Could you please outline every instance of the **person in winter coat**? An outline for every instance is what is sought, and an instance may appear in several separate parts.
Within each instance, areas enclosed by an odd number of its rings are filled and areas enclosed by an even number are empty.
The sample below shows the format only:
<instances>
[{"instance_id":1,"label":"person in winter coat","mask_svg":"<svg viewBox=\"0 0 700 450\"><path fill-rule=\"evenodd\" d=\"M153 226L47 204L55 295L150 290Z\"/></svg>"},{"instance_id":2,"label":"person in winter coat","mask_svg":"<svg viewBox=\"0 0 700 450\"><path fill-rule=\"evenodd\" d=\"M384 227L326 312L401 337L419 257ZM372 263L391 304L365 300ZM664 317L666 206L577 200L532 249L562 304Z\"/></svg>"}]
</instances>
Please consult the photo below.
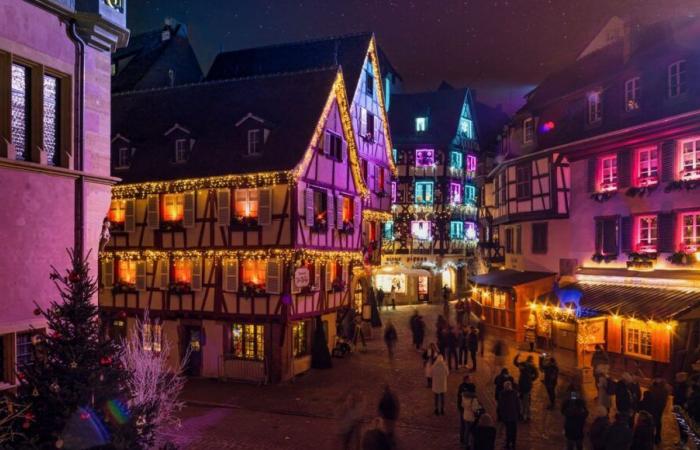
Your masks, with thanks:
<instances>
[{"instance_id":1,"label":"person in winter coat","mask_svg":"<svg viewBox=\"0 0 700 450\"><path fill-rule=\"evenodd\" d=\"M604 375L597 377L597 404L605 408L608 413L609 413L611 405L611 397L610 392L614 392L615 387L614 385L614 381L608 377Z\"/></svg>"},{"instance_id":2,"label":"person in winter coat","mask_svg":"<svg viewBox=\"0 0 700 450\"><path fill-rule=\"evenodd\" d=\"M387 324L385 328L384 336L384 340L387 347L388 353L390 360L393 360L394 356L394 352L397 339L397 333L395 328L391 321L387 321Z\"/></svg>"},{"instance_id":3,"label":"person in winter coat","mask_svg":"<svg viewBox=\"0 0 700 450\"><path fill-rule=\"evenodd\" d=\"M428 347L423 353L424 369L425 376L427 380L427 386L429 389L432 385L432 369L433 365L439 354L437 347L434 343L430 343Z\"/></svg>"},{"instance_id":4,"label":"person in winter coat","mask_svg":"<svg viewBox=\"0 0 700 450\"><path fill-rule=\"evenodd\" d=\"M517 353L513 361L514 365L519 368L518 390L520 394L521 406L521 415L524 421L528 422L531 418L531 393L534 381L538 378L538 371L533 363L534 359L530 354L523 363L519 361L520 353Z\"/></svg>"},{"instance_id":5,"label":"person in winter coat","mask_svg":"<svg viewBox=\"0 0 700 450\"><path fill-rule=\"evenodd\" d=\"M463 434L466 426L465 427L463 416L464 418L464 409L462 399L463 395L468 393L475 394L476 392L476 385L472 381L469 375L465 375L462 382L459 386L458 389L456 402L459 414L460 414L460 442L464 444Z\"/></svg>"},{"instance_id":6,"label":"person in winter coat","mask_svg":"<svg viewBox=\"0 0 700 450\"><path fill-rule=\"evenodd\" d=\"M437 331L437 344L440 354L446 355L448 342L448 326L446 325L441 328L439 327Z\"/></svg>"},{"instance_id":7,"label":"person in winter coat","mask_svg":"<svg viewBox=\"0 0 700 450\"><path fill-rule=\"evenodd\" d=\"M633 416L633 399L629 386L632 380L630 373L625 372L616 384L615 394L617 411L624 414L629 418Z\"/></svg>"},{"instance_id":8,"label":"person in winter coat","mask_svg":"<svg viewBox=\"0 0 700 450\"><path fill-rule=\"evenodd\" d=\"M384 425L384 429L387 435L393 440L396 422L398 419L400 411L400 405L397 396L393 393L388 385L385 385L383 393L378 406L378 411L380 416L383 420Z\"/></svg>"},{"instance_id":9,"label":"person in winter coat","mask_svg":"<svg viewBox=\"0 0 700 450\"><path fill-rule=\"evenodd\" d=\"M509 373L508 368L503 368L498 376L496 376L494 380L495 388L495 400L498 401L500 396L500 393L504 390L504 386L506 382L510 382L513 386L515 384L515 380Z\"/></svg>"},{"instance_id":10,"label":"person in winter coat","mask_svg":"<svg viewBox=\"0 0 700 450\"><path fill-rule=\"evenodd\" d=\"M422 348L425 335L426 324L422 316L419 315L416 321L416 329L414 337L414 342L416 349L420 350Z\"/></svg>"},{"instance_id":11,"label":"person in winter coat","mask_svg":"<svg viewBox=\"0 0 700 450\"><path fill-rule=\"evenodd\" d=\"M583 450L584 428L588 415L588 411L583 400L577 397L576 393L572 392L570 398L564 401L561 411L565 418L564 430L567 441L567 450Z\"/></svg>"},{"instance_id":12,"label":"person in winter coat","mask_svg":"<svg viewBox=\"0 0 700 450\"><path fill-rule=\"evenodd\" d=\"M686 408L688 397L689 386L688 381L688 374L685 372L678 372L675 376L675 380L673 388L673 403L674 407ZM678 424L680 443L682 447L686 447L688 440L688 434L678 422Z\"/></svg>"},{"instance_id":13,"label":"person in winter coat","mask_svg":"<svg viewBox=\"0 0 700 450\"><path fill-rule=\"evenodd\" d=\"M545 386L549 401L548 409L554 409L555 405L556 392L557 382L558 384L559 368L554 357L544 358L543 366L541 368L544 374L543 381Z\"/></svg>"},{"instance_id":14,"label":"person in winter coat","mask_svg":"<svg viewBox=\"0 0 700 450\"><path fill-rule=\"evenodd\" d=\"M632 431L629 426L629 418L627 414L623 413L617 413L614 422L609 428L605 436L605 450L629 450L632 444L632 438L633 436Z\"/></svg>"},{"instance_id":15,"label":"person in winter coat","mask_svg":"<svg viewBox=\"0 0 700 450\"><path fill-rule=\"evenodd\" d=\"M588 435L591 444L592 450L605 450L606 441L606 437L610 424L608 415L608 411L603 405L599 405L595 408L594 415L594 419L589 429Z\"/></svg>"},{"instance_id":16,"label":"person in winter coat","mask_svg":"<svg viewBox=\"0 0 700 450\"><path fill-rule=\"evenodd\" d=\"M432 368L432 390L434 394L435 407L434 411L435 415L444 415L444 402L445 394L447 391L447 381L449 373L449 370L444 360L442 355L439 354Z\"/></svg>"},{"instance_id":17,"label":"person in winter coat","mask_svg":"<svg viewBox=\"0 0 700 450\"><path fill-rule=\"evenodd\" d=\"M465 308L465 302L463 299L459 299L456 304L455 306L456 318L456 324L458 328L462 327L464 322Z\"/></svg>"},{"instance_id":18,"label":"person in winter coat","mask_svg":"<svg viewBox=\"0 0 700 450\"><path fill-rule=\"evenodd\" d=\"M640 411L637 416L637 420L634 428L632 442L631 450L654 450L654 419L651 414L646 411Z\"/></svg>"},{"instance_id":19,"label":"person in winter coat","mask_svg":"<svg viewBox=\"0 0 700 450\"><path fill-rule=\"evenodd\" d=\"M472 366L471 370L476 372L477 366L477 357L476 357L478 349L479 343L478 331L475 327L471 327L468 337L468 343L467 343L471 361L472 361Z\"/></svg>"},{"instance_id":20,"label":"person in winter coat","mask_svg":"<svg viewBox=\"0 0 700 450\"><path fill-rule=\"evenodd\" d=\"M467 363L468 341L469 331L467 327L463 327L460 332L458 336L459 337L458 342L459 349L458 356L458 361L459 367L467 367Z\"/></svg>"},{"instance_id":21,"label":"person in winter coat","mask_svg":"<svg viewBox=\"0 0 700 450\"><path fill-rule=\"evenodd\" d=\"M454 370L458 370L458 360L457 356L458 348L458 335L456 334L456 330L451 327L447 328L447 356L448 368L453 371L453 361L454 363Z\"/></svg>"},{"instance_id":22,"label":"person in winter coat","mask_svg":"<svg viewBox=\"0 0 700 450\"><path fill-rule=\"evenodd\" d=\"M669 389L665 380L659 378L654 380L648 392L650 397L647 411L651 414L654 420L655 430L655 442L657 445L661 443L662 420L663 414L668 403Z\"/></svg>"},{"instance_id":23,"label":"person in winter coat","mask_svg":"<svg viewBox=\"0 0 700 450\"><path fill-rule=\"evenodd\" d=\"M473 432L473 446L474 450L494 450L495 448L496 428L492 417L487 413L482 413Z\"/></svg>"},{"instance_id":24,"label":"person in winter coat","mask_svg":"<svg viewBox=\"0 0 700 450\"><path fill-rule=\"evenodd\" d=\"M520 410L520 406L517 392L513 388L512 382L508 381L504 383L503 391L500 394L497 404L497 408L498 420L504 423L506 431L506 436L505 449L515 449L517 434L517 426Z\"/></svg>"},{"instance_id":25,"label":"person in winter coat","mask_svg":"<svg viewBox=\"0 0 700 450\"><path fill-rule=\"evenodd\" d=\"M481 406L476 397L476 392L463 392L460 402L462 407L460 434L460 443L468 448L470 447L471 435L481 409Z\"/></svg>"},{"instance_id":26,"label":"person in winter coat","mask_svg":"<svg viewBox=\"0 0 700 450\"><path fill-rule=\"evenodd\" d=\"M594 375L596 379L603 374L607 375L607 370L609 367L609 357L607 353L600 344L597 344L591 359L591 366L592 366Z\"/></svg>"}]
</instances>

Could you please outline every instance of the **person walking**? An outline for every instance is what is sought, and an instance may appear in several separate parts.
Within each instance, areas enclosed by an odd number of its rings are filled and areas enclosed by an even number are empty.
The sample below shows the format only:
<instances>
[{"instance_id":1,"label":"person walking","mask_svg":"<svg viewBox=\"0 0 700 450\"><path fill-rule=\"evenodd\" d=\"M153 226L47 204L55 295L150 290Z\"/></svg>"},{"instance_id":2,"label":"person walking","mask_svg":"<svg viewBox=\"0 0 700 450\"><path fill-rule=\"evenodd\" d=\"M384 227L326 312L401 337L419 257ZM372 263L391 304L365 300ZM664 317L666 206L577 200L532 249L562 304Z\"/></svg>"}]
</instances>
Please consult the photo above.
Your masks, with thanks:
<instances>
[{"instance_id":1,"label":"person walking","mask_svg":"<svg viewBox=\"0 0 700 450\"><path fill-rule=\"evenodd\" d=\"M384 295L385 297L384 291L380 287L377 292L376 298L377 302L378 310L381 311L384 304Z\"/></svg>"},{"instance_id":2,"label":"person walking","mask_svg":"<svg viewBox=\"0 0 700 450\"><path fill-rule=\"evenodd\" d=\"M450 326L447 330L446 343L447 341L447 356L448 368L453 371L453 363L454 361L455 372L458 368L458 338L457 331Z\"/></svg>"},{"instance_id":3,"label":"person walking","mask_svg":"<svg viewBox=\"0 0 700 450\"><path fill-rule=\"evenodd\" d=\"M358 450L361 440L362 418L365 407L365 402L364 398L361 394L349 393L346 398L343 409L340 414L341 418L340 435L342 449L347 450Z\"/></svg>"},{"instance_id":4,"label":"person walking","mask_svg":"<svg viewBox=\"0 0 700 450\"><path fill-rule=\"evenodd\" d=\"M652 383L651 388L644 394L648 394L649 400L645 408L651 415L653 419L655 431L654 436L655 436L654 441L656 445L659 445L661 441L662 423L663 414L668 403L669 391L666 381L660 378L656 378Z\"/></svg>"},{"instance_id":5,"label":"person walking","mask_svg":"<svg viewBox=\"0 0 700 450\"><path fill-rule=\"evenodd\" d=\"M495 448L496 428L492 417L487 413L483 413L479 419L473 433L473 446L474 450L494 450Z\"/></svg>"},{"instance_id":6,"label":"person walking","mask_svg":"<svg viewBox=\"0 0 700 450\"><path fill-rule=\"evenodd\" d=\"M447 381L449 373L449 369L442 355L438 355L436 360L432 367L432 390L434 394L434 399L435 407L434 411L435 415L444 415L444 402L445 394L447 391Z\"/></svg>"},{"instance_id":7,"label":"person walking","mask_svg":"<svg viewBox=\"0 0 700 450\"><path fill-rule=\"evenodd\" d=\"M424 373L427 380L427 387L430 388L432 387L432 369L436 359L439 354L439 351L434 343L430 343L428 347L423 354Z\"/></svg>"},{"instance_id":8,"label":"person walking","mask_svg":"<svg viewBox=\"0 0 700 450\"><path fill-rule=\"evenodd\" d=\"M498 420L505 424L506 436L505 449L515 449L517 434L517 428L520 406L517 392L513 389L513 385L511 381L505 381L503 390L500 394L497 404L497 410Z\"/></svg>"},{"instance_id":9,"label":"person walking","mask_svg":"<svg viewBox=\"0 0 700 450\"><path fill-rule=\"evenodd\" d=\"M625 415L629 422L631 428L634 412L632 408L632 393L630 392L629 385L632 379L629 373L625 372L616 384L615 394L616 406L617 412Z\"/></svg>"},{"instance_id":10,"label":"person walking","mask_svg":"<svg viewBox=\"0 0 700 450\"><path fill-rule=\"evenodd\" d=\"M639 411L633 433L631 450L654 450L654 419L650 413L646 411Z\"/></svg>"},{"instance_id":11,"label":"person walking","mask_svg":"<svg viewBox=\"0 0 700 450\"><path fill-rule=\"evenodd\" d=\"M475 392L465 391L462 395L460 401L462 407L460 433L460 443L467 448L470 448L470 444L475 424L478 419L481 412L481 406L477 400Z\"/></svg>"},{"instance_id":12,"label":"person walking","mask_svg":"<svg viewBox=\"0 0 700 450\"><path fill-rule=\"evenodd\" d=\"M606 441L606 437L610 424L608 415L608 411L604 406L598 405L594 411L594 419L589 429L588 435L591 444L592 450L605 450Z\"/></svg>"},{"instance_id":13,"label":"person walking","mask_svg":"<svg viewBox=\"0 0 700 450\"><path fill-rule=\"evenodd\" d=\"M378 412L384 423L384 431L392 442L394 440L395 426L399 416L400 410L400 406L398 398L392 391L388 385L385 385L383 392L378 405Z\"/></svg>"},{"instance_id":14,"label":"person walking","mask_svg":"<svg viewBox=\"0 0 700 450\"><path fill-rule=\"evenodd\" d=\"M393 284L391 290L390 294L390 298L392 306L392 310L396 310L396 286L394 285ZM387 304L387 308L388 310L388 306Z\"/></svg>"},{"instance_id":15,"label":"person walking","mask_svg":"<svg viewBox=\"0 0 700 450\"><path fill-rule=\"evenodd\" d=\"M393 360L395 347L397 340L397 333L395 327L391 321L387 321L387 324L385 328L384 336L384 340L387 347L389 358L391 360Z\"/></svg>"},{"instance_id":16,"label":"person walking","mask_svg":"<svg viewBox=\"0 0 700 450\"><path fill-rule=\"evenodd\" d=\"M436 335L437 333L437 344L440 354L447 355L448 335L448 331L449 329L447 324L440 326L440 320L441 316L438 319L438 325Z\"/></svg>"},{"instance_id":17,"label":"person walking","mask_svg":"<svg viewBox=\"0 0 700 450\"><path fill-rule=\"evenodd\" d=\"M597 404L605 408L608 413L609 413L611 406L611 394L614 394L615 388L614 381L605 375L602 375L597 378Z\"/></svg>"},{"instance_id":18,"label":"person walking","mask_svg":"<svg viewBox=\"0 0 700 450\"><path fill-rule=\"evenodd\" d=\"M567 450L583 450L584 428L588 415L588 411L583 400L577 396L576 392L572 392L569 398L562 404L561 412L565 419L564 429L567 442Z\"/></svg>"},{"instance_id":19,"label":"person walking","mask_svg":"<svg viewBox=\"0 0 700 450\"><path fill-rule=\"evenodd\" d=\"M518 390L520 394L521 404L521 415L524 422L529 422L531 418L531 393L534 381L538 378L538 371L533 363L534 359L530 354L523 363L519 361L520 353L517 353L512 363L519 369Z\"/></svg>"},{"instance_id":20,"label":"person walking","mask_svg":"<svg viewBox=\"0 0 700 450\"><path fill-rule=\"evenodd\" d=\"M443 297L443 313L445 318L449 320L450 313L450 309L449 300L450 290L446 284L443 287L442 293Z\"/></svg>"},{"instance_id":21,"label":"person walking","mask_svg":"<svg viewBox=\"0 0 700 450\"><path fill-rule=\"evenodd\" d=\"M456 318L456 326L461 329L464 325L465 306L465 302L464 299L459 299L456 304L455 306Z\"/></svg>"},{"instance_id":22,"label":"person walking","mask_svg":"<svg viewBox=\"0 0 700 450\"><path fill-rule=\"evenodd\" d=\"M535 352L536 336L536 323L534 319L534 315L531 315L525 327L525 342L527 342L529 346L529 352Z\"/></svg>"},{"instance_id":23,"label":"person walking","mask_svg":"<svg viewBox=\"0 0 700 450\"><path fill-rule=\"evenodd\" d=\"M476 386L472 381L469 375L464 375L462 382L458 387L457 394L456 402L458 411L460 416L460 442L464 445L465 443L463 437L464 432L465 428L464 419L464 408L462 400L463 395L467 393L476 393Z\"/></svg>"},{"instance_id":24,"label":"person walking","mask_svg":"<svg viewBox=\"0 0 700 450\"><path fill-rule=\"evenodd\" d=\"M609 357L607 353L604 349L601 344L596 344L594 352L591 358L591 365L593 369L594 376L597 382L600 375L608 375L609 367Z\"/></svg>"},{"instance_id":25,"label":"person walking","mask_svg":"<svg viewBox=\"0 0 700 450\"><path fill-rule=\"evenodd\" d=\"M419 348L416 344L417 340L417 332L418 324L417 324L419 317L420 317L417 309L415 309L409 320L409 328L411 332L413 345L418 349Z\"/></svg>"},{"instance_id":26,"label":"person walking","mask_svg":"<svg viewBox=\"0 0 700 450\"><path fill-rule=\"evenodd\" d=\"M616 413L614 422L609 428L605 436L605 450L629 450L632 444L632 440L633 436L632 431L629 425L629 418L627 414L623 413Z\"/></svg>"},{"instance_id":27,"label":"person walking","mask_svg":"<svg viewBox=\"0 0 700 450\"><path fill-rule=\"evenodd\" d=\"M426 325L424 320L422 316L418 315L416 322L416 328L415 339L414 343L417 350L421 349L423 345L425 334Z\"/></svg>"},{"instance_id":28,"label":"person walking","mask_svg":"<svg viewBox=\"0 0 700 450\"><path fill-rule=\"evenodd\" d=\"M477 371L477 360L476 356L478 351L479 341L478 332L476 328L472 326L469 333L468 338L468 349L472 363L471 371Z\"/></svg>"},{"instance_id":29,"label":"person walking","mask_svg":"<svg viewBox=\"0 0 700 450\"><path fill-rule=\"evenodd\" d=\"M503 368L498 376L496 376L494 380L495 388L495 400L498 401L500 397L500 393L504 390L505 383L510 382L513 386L515 383L514 378L510 374L507 368Z\"/></svg>"},{"instance_id":30,"label":"person walking","mask_svg":"<svg viewBox=\"0 0 700 450\"><path fill-rule=\"evenodd\" d=\"M673 387L673 409L683 409L687 408L688 392L689 391L688 376L687 372L679 372L675 374L675 379ZM688 442L688 435L686 430L678 422L679 438L679 447L686 447Z\"/></svg>"},{"instance_id":31,"label":"person walking","mask_svg":"<svg viewBox=\"0 0 700 450\"><path fill-rule=\"evenodd\" d=\"M552 410L555 408L556 388L558 383L559 369L555 357L545 357L541 366L541 370L543 371L543 382L548 396L549 402L548 409Z\"/></svg>"}]
</instances>

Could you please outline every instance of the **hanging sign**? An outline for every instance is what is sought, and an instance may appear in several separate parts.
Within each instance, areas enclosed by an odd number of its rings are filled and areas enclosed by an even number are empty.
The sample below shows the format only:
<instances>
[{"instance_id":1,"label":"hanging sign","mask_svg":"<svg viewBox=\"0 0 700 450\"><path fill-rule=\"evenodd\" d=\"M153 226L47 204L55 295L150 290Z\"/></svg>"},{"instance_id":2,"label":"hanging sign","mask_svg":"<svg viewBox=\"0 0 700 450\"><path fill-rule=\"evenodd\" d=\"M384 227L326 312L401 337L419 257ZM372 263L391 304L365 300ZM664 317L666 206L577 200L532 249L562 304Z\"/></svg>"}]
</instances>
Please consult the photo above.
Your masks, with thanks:
<instances>
[{"instance_id":1,"label":"hanging sign","mask_svg":"<svg viewBox=\"0 0 700 450\"><path fill-rule=\"evenodd\" d=\"M308 286L310 282L310 273L308 268L304 267L300 267L295 270L294 277L294 282L297 288L302 288Z\"/></svg>"}]
</instances>

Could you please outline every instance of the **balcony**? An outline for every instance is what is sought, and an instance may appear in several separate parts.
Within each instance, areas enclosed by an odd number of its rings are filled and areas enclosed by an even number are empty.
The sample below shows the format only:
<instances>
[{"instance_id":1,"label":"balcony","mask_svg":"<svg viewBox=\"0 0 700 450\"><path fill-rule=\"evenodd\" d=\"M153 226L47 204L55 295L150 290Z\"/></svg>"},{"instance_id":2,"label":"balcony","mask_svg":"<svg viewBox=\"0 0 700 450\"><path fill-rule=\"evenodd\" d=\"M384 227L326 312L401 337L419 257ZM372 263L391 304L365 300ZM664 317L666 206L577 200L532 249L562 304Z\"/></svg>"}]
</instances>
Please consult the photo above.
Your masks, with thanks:
<instances>
[{"instance_id":1,"label":"balcony","mask_svg":"<svg viewBox=\"0 0 700 450\"><path fill-rule=\"evenodd\" d=\"M429 165L425 166L409 166L409 176L417 176L434 177L436 174L436 165Z\"/></svg>"},{"instance_id":2,"label":"balcony","mask_svg":"<svg viewBox=\"0 0 700 450\"><path fill-rule=\"evenodd\" d=\"M658 177L654 176L649 176L645 177L640 177L638 181L638 186L641 187L649 187L654 186L659 183L658 182Z\"/></svg>"}]
</instances>

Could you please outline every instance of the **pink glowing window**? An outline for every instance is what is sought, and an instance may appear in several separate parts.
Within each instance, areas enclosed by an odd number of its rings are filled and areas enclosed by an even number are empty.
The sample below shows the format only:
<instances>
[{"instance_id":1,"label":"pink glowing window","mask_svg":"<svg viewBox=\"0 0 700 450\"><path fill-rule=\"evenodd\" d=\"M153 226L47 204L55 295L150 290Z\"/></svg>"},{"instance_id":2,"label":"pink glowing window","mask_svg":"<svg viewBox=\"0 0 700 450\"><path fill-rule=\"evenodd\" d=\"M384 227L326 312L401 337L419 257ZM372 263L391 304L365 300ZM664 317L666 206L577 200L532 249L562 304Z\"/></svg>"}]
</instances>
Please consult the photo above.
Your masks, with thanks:
<instances>
[{"instance_id":1,"label":"pink glowing window","mask_svg":"<svg viewBox=\"0 0 700 450\"><path fill-rule=\"evenodd\" d=\"M638 169L637 174L640 187L641 186L646 186L654 184L658 181L658 149L651 147L653 148L640 149L637 154L637 167Z\"/></svg>"},{"instance_id":2,"label":"pink glowing window","mask_svg":"<svg viewBox=\"0 0 700 450\"><path fill-rule=\"evenodd\" d=\"M682 167L681 178L684 180L689 180L700 179L700 139L696 138L682 142L682 151L681 155Z\"/></svg>"},{"instance_id":3,"label":"pink glowing window","mask_svg":"<svg viewBox=\"0 0 700 450\"><path fill-rule=\"evenodd\" d=\"M477 160L476 156L472 155L467 155L467 171L470 172L475 172L476 170L477 164Z\"/></svg>"},{"instance_id":4,"label":"pink glowing window","mask_svg":"<svg viewBox=\"0 0 700 450\"><path fill-rule=\"evenodd\" d=\"M600 163L601 171L601 190L606 191L615 190L617 187L617 159L616 155L613 155L602 158Z\"/></svg>"},{"instance_id":5,"label":"pink glowing window","mask_svg":"<svg viewBox=\"0 0 700 450\"><path fill-rule=\"evenodd\" d=\"M458 183L450 183L450 200L452 204L460 204L462 200L461 191L461 185Z\"/></svg>"},{"instance_id":6,"label":"pink glowing window","mask_svg":"<svg viewBox=\"0 0 700 450\"><path fill-rule=\"evenodd\" d=\"M654 215L650 216L641 216L637 217L637 251L641 253L655 253L657 250L657 216Z\"/></svg>"},{"instance_id":7,"label":"pink glowing window","mask_svg":"<svg viewBox=\"0 0 700 450\"><path fill-rule=\"evenodd\" d=\"M411 233L414 239L423 240L427 240L431 239L432 235L431 222L429 221L411 221Z\"/></svg>"},{"instance_id":8,"label":"pink glowing window","mask_svg":"<svg viewBox=\"0 0 700 450\"><path fill-rule=\"evenodd\" d=\"M416 167L423 167L432 166L434 163L434 149L416 149Z\"/></svg>"},{"instance_id":9,"label":"pink glowing window","mask_svg":"<svg viewBox=\"0 0 700 450\"><path fill-rule=\"evenodd\" d=\"M700 250L700 211L681 214L681 241L686 252L694 252Z\"/></svg>"},{"instance_id":10,"label":"pink glowing window","mask_svg":"<svg viewBox=\"0 0 700 450\"><path fill-rule=\"evenodd\" d=\"M391 182L391 197L392 203L396 203L397 199L397 187L396 182Z\"/></svg>"}]
</instances>

